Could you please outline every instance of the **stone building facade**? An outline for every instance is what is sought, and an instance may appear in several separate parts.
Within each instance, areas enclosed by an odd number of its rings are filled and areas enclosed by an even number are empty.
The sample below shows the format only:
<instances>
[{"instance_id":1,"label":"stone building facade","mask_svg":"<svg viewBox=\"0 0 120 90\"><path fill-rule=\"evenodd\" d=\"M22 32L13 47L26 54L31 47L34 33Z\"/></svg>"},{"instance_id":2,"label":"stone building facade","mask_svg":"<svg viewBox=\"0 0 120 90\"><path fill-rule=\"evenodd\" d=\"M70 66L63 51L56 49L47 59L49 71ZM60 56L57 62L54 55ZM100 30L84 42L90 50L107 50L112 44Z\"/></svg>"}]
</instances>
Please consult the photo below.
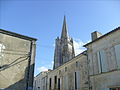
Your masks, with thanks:
<instances>
[{"instance_id":1,"label":"stone building facade","mask_svg":"<svg viewBox=\"0 0 120 90\"><path fill-rule=\"evenodd\" d=\"M86 51L82 53L70 60L64 64L55 69L51 71L46 72L42 72L35 77L34 80L34 90L88 90L89 85L88 84L88 71L86 71L88 66L87 65L87 60Z\"/></svg>"},{"instance_id":2,"label":"stone building facade","mask_svg":"<svg viewBox=\"0 0 120 90\"><path fill-rule=\"evenodd\" d=\"M93 41L85 45L84 45L87 49L87 53L89 64L88 63L89 69L88 67L89 72L89 76L90 90L120 90L120 27L104 35L97 35L97 37L91 37L95 39L92 39ZM97 32L92 33L94 34Z\"/></svg>"},{"instance_id":3,"label":"stone building facade","mask_svg":"<svg viewBox=\"0 0 120 90\"><path fill-rule=\"evenodd\" d=\"M29 37L15 33L8 31L0 29L0 90L32 90L33 85L34 71L35 55L36 43L36 39L34 38Z\"/></svg>"},{"instance_id":4,"label":"stone building facade","mask_svg":"<svg viewBox=\"0 0 120 90\"><path fill-rule=\"evenodd\" d=\"M47 83L48 81L47 85L48 83L47 87L47 90L88 90L88 72L86 71L87 69L87 61L86 52L84 52L80 54L74 58L62 65L56 69L47 74L48 78Z\"/></svg>"},{"instance_id":5,"label":"stone building facade","mask_svg":"<svg viewBox=\"0 0 120 90\"><path fill-rule=\"evenodd\" d=\"M47 79L48 79L47 75L49 71L44 71L39 74L34 78L34 82L33 87L34 85L34 90L47 90Z\"/></svg>"},{"instance_id":6,"label":"stone building facade","mask_svg":"<svg viewBox=\"0 0 120 90\"><path fill-rule=\"evenodd\" d=\"M38 89L37 85L36 84L36 89L33 90L120 90L120 27L119 27L104 35L96 31L91 34L93 40L85 45L84 46L87 50L76 56L70 59L66 62L62 64L59 67L59 65L51 71L44 76L47 77L46 82L47 82L46 87L48 88L44 89ZM35 80L34 82L38 81L35 76ZM68 51L64 52L67 53L67 52ZM66 55L68 54L63 54ZM73 47L74 49L74 46ZM56 62L55 63L56 65Z\"/></svg>"}]
</instances>

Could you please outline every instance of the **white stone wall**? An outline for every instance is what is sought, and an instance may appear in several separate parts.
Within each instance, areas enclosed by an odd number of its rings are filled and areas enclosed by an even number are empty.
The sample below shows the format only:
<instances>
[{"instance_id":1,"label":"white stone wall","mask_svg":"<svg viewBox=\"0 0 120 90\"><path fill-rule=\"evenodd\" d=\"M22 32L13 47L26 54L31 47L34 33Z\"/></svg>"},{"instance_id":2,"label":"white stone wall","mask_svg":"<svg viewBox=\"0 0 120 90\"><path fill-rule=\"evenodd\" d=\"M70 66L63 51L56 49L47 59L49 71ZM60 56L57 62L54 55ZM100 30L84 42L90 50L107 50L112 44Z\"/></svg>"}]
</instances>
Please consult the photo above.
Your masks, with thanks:
<instances>
[{"instance_id":1,"label":"white stone wall","mask_svg":"<svg viewBox=\"0 0 120 90\"><path fill-rule=\"evenodd\" d=\"M48 73L48 82L47 87L48 89L46 90L50 90L50 85L49 87L50 82L49 80L51 77L52 81L51 84L52 82L51 90L58 90L58 78L60 78L60 90L88 90L88 86L87 81L88 83L88 78L87 63L87 57L84 55L82 54L74 58L70 61L61 66L54 70ZM76 79L77 77L76 83L77 81L77 89L75 89L75 71L77 75ZM57 86L55 89L55 81L54 77L57 76Z\"/></svg>"},{"instance_id":2,"label":"white stone wall","mask_svg":"<svg viewBox=\"0 0 120 90\"><path fill-rule=\"evenodd\" d=\"M120 68L118 67L120 64L119 65L120 59L119 57L117 62L115 50L115 46L120 44L120 30L117 30L117 31L110 34L92 43L87 46L88 50L87 49L88 54L89 66L89 71L91 86L90 85L91 89L92 90L104 90L109 87L112 86L117 86L119 85L120 87L120 78L119 74L120 72ZM101 56L99 59L99 55ZM119 49L118 52L120 51ZM100 61L101 59L101 63Z\"/></svg>"},{"instance_id":3,"label":"white stone wall","mask_svg":"<svg viewBox=\"0 0 120 90\"><path fill-rule=\"evenodd\" d=\"M47 90L47 75L48 71L43 71L45 72L42 72L39 74L34 78L34 82L33 87L34 87L33 90Z\"/></svg>"}]
</instances>

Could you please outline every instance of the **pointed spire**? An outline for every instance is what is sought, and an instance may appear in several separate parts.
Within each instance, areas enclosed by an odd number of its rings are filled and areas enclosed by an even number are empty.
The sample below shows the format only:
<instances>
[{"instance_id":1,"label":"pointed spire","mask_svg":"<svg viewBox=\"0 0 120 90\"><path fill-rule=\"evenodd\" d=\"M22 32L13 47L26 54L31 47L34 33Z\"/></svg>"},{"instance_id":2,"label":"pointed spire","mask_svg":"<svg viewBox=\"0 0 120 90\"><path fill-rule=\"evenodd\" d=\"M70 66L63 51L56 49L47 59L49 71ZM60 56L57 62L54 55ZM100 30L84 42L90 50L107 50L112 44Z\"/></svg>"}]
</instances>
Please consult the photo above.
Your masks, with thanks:
<instances>
[{"instance_id":1,"label":"pointed spire","mask_svg":"<svg viewBox=\"0 0 120 90\"><path fill-rule=\"evenodd\" d=\"M61 38L68 38L68 30L66 20L66 16L64 15L63 27L62 28Z\"/></svg>"}]
</instances>

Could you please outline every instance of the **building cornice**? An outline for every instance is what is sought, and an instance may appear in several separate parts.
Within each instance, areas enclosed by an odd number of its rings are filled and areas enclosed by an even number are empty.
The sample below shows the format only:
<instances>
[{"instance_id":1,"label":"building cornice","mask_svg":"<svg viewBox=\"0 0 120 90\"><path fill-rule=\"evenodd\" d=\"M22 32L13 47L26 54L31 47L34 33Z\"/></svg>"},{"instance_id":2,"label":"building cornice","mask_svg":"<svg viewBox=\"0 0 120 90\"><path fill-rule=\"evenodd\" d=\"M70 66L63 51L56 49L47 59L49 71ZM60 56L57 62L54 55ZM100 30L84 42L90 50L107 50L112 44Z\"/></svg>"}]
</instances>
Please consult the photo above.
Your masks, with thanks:
<instances>
[{"instance_id":1,"label":"building cornice","mask_svg":"<svg viewBox=\"0 0 120 90\"><path fill-rule=\"evenodd\" d=\"M1 29L0 28L0 33L8 35L19 38L31 41L33 40L36 41L38 39L30 37L16 33L9 31Z\"/></svg>"}]
</instances>

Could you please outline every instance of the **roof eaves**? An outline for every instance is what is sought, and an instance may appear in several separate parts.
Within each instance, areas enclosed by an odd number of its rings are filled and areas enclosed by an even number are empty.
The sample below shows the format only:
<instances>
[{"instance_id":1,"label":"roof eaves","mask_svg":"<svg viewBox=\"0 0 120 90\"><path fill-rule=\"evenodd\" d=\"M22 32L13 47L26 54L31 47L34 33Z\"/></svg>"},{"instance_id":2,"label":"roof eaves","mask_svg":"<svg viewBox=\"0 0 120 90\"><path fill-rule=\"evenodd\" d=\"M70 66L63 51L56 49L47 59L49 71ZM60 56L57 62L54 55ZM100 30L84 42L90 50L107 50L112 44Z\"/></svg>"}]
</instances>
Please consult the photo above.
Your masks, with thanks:
<instances>
[{"instance_id":1,"label":"roof eaves","mask_svg":"<svg viewBox=\"0 0 120 90\"><path fill-rule=\"evenodd\" d=\"M66 64L71 62L73 59L77 58L82 55L85 55L86 57L86 53L87 51L86 50L76 56L69 60L63 64L54 69L55 70L59 69L61 67Z\"/></svg>"},{"instance_id":2,"label":"roof eaves","mask_svg":"<svg viewBox=\"0 0 120 90\"><path fill-rule=\"evenodd\" d=\"M0 33L12 36L17 37L23 39L28 40L32 41L30 40L35 40L36 41L38 39L30 37L16 33L9 31L1 29L0 28Z\"/></svg>"},{"instance_id":3,"label":"roof eaves","mask_svg":"<svg viewBox=\"0 0 120 90\"><path fill-rule=\"evenodd\" d=\"M115 32L120 29L120 27L117 28L107 33L96 39L82 46L84 47L88 46L88 45L93 43L99 40L112 33Z\"/></svg>"}]
</instances>

